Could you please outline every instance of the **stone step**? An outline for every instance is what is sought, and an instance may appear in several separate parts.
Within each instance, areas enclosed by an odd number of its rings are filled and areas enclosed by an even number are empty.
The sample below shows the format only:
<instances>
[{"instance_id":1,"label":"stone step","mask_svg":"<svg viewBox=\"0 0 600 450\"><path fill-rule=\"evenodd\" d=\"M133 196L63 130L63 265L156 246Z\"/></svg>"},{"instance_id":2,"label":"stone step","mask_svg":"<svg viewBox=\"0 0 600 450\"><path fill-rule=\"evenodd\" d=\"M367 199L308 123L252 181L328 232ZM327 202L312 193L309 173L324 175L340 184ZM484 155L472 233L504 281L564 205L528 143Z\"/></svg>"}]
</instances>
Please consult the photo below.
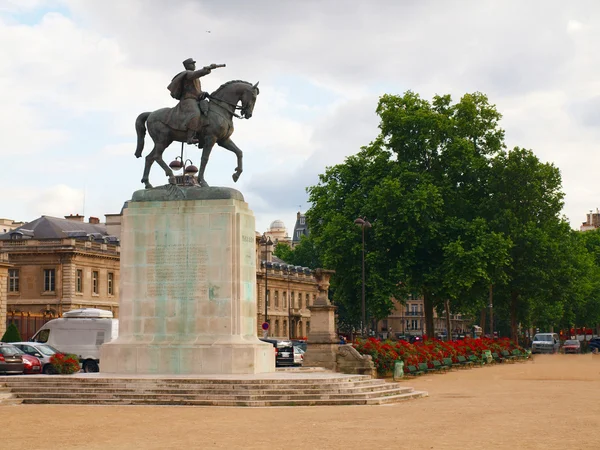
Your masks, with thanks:
<instances>
[{"instance_id":1,"label":"stone step","mask_svg":"<svg viewBox=\"0 0 600 450\"><path fill-rule=\"evenodd\" d=\"M405 390L399 389L388 389L363 393L337 393L325 392L306 394L299 393L287 394L273 394L269 395L253 393L245 394L239 394L229 393L217 395L213 394L203 395L193 395L165 393L156 394L152 393L108 392L90 393L44 392L33 392L15 393L19 398L24 399L45 398L84 399L111 398L127 400L132 399L150 399L154 398L162 400L176 401L185 400L222 400L257 401L286 400L340 399L363 399L406 394L411 393Z\"/></svg>"},{"instance_id":2,"label":"stone step","mask_svg":"<svg viewBox=\"0 0 600 450\"><path fill-rule=\"evenodd\" d=\"M11 389L4 385L0 385L0 405L4 406L9 405L14 405L22 403L22 399L18 398L15 394L13 394Z\"/></svg>"},{"instance_id":3,"label":"stone step","mask_svg":"<svg viewBox=\"0 0 600 450\"><path fill-rule=\"evenodd\" d=\"M116 382L110 383L80 383L74 380L70 383L57 383L37 381L32 380L30 381L17 381L8 383L11 388L29 389L30 388L44 388L48 386L70 390L78 388L115 389L180 389L221 390L223 389L240 391L269 390L277 391L294 389L307 390L341 389L362 388L366 389L373 388L377 388L382 385L387 383L380 380L361 381L352 383L336 383L332 382L326 383L315 383L314 385L298 384L292 382L284 384L273 385L257 384L251 385L247 384L241 385L234 384L230 385L214 384L198 384L194 385L175 383L158 383L142 381L138 382L120 383Z\"/></svg>"},{"instance_id":4,"label":"stone step","mask_svg":"<svg viewBox=\"0 0 600 450\"><path fill-rule=\"evenodd\" d=\"M383 404L426 396L425 392L416 392L410 387L365 376L344 375L331 373L308 378L303 374L276 374L274 379L257 377L244 379L182 378L132 377L56 376L0 377L0 393L6 393L6 400L37 404L161 405L240 406L345 405Z\"/></svg>"},{"instance_id":5,"label":"stone step","mask_svg":"<svg viewBox=\"0 0 600 450\"><path fill-rule=\"evenodd\" d=\"M107 377L103 378L94 376L77 375L34 375L22 376L0 377L0 384L8 383L12 384L20 382L28 382L56 384L88 383L97 384L122 383L136 383L187 384L244 385L255 385L304 384L313 385L316 383L322 384L333 383L352 383L363 382L367 383L382 382L383 380L374 379L365 375L357 375L341 376L334 378L295 378L291 380L287 378L242 379L228 378L223 379L211 378L165 378L143 377Z\"/></svg>"},{"instance_id":6,"label":"stone step","mask_svg":"<svg viewBox=\"0 0 600 450\"><path fill-rule=\"evenodd\" d=\"M153 387L147 388L129 388L113 387L97 388L79 387L66 388L31 386L17 386L12 388L12 392L18 395L25 393L30 393L49 392L58 393L62 392L88 394L99 393L141 393L159 395L169 394L190 395L222 395L226 394L245 395L282 395L305 394L335 393L342 394L365 393L390 389L411 391L411 388L397 388L393 385L382 384L366 387L331 388L327 389L266 389L246 390L224 389L185 389Z\"/></svg>"},{"instance_id":7,"label":"stone step","mask_svg":"<svg viewBox=\"0 0 600 450\"><path fill-rule=\"evenodd\" d=\"M376 405L402 401L423 397L427 395L426 393L415 391L410 393L369 399L338 399L270 400L226 400L222 399L208 400L183 399L175 400L163 400L158 398L144 399L122 399L106 398L84 399L47 398L23 399L23 404L71 404L90 405L94 404L99 405L147 405L174 406L178 405L187 406L227 406L232 407L236 406L257 407L290 406L310 406L351 405Z\"/></svg>"}]
</instances>

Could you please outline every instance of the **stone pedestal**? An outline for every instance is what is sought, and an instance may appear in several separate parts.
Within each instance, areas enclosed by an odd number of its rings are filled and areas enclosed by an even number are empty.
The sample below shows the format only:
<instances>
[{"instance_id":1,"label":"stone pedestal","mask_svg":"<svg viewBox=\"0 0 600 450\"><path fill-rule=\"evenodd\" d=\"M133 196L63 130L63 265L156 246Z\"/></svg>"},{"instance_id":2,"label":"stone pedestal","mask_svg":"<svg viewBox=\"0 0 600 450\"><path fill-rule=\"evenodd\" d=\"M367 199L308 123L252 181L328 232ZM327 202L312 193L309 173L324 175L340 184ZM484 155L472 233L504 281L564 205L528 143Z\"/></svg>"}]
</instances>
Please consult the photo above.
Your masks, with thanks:
<instances>
[{"instance_id":1,"label":"stone pedestal","mask_svg":"<svg viewBox=\"0 0 600 450\"><path fill-rule=\"evenodd\" d=\"M328 297L329 280L334 271L319 269L315 269L315 277L318 284L319 293L313 305L309 306L311 314L311 324L308 336L308 346L304 358L303 366L322 367L331 370L336 370L336 357L339 346L338 340L336 335L335 318L335 313L336 307L329 302Z\"/></svg>"},{"instance_id":2,"label":"stone pedestal","mask_svg":"<svg viewBox=\"0 0 600 450\"><path fill-rule=\"evenodd\" d=\"M104 373L137 374L250 374L275 371L275 358L273 346L257 339L255 240L255 219L239 191L225 188L211 188L166 186L159 188L137 191L124 210L121 239L120 303L119 338L101 347L100 370Z\"/></svg>"}]
</instances>

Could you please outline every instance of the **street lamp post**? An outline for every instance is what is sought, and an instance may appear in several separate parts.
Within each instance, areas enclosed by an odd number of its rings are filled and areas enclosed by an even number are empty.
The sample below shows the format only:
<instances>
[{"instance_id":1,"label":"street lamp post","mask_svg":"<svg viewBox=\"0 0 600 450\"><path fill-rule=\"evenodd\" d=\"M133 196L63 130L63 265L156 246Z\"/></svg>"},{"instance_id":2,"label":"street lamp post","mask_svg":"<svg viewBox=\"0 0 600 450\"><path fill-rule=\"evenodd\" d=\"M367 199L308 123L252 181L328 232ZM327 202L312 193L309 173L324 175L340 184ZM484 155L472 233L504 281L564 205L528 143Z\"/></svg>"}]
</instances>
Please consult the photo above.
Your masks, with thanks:
<instances>
[{"instance_id":1,"label":"street lamp post","mask_svg":"<svg viewBox=\"0 0 600 450\"><path fill-rule=\"evenodd\" d=\"M361 227L362 233L362 291L361 314L361 333L364 337L365 334L366 322L366 312L365 289L365 228L370 228L371 224L364 218L360 218L355 219L354 223Z\"/></svg>"},{"instance_id":2,"label":"street lamp post","mask_svg":"<svg viewBox=\"0 0 600 450\"><path fill-rule=\"evenodd\" d=\"M259 241L260 245L265 245L265 260L264 258L263 263L265 270L265 288L264 305L264 309L265 323L268 323L268 247L273 244L270 237L263 235ZM268 328L266 333L268 337Z\"/></svg>"}]
</instances>

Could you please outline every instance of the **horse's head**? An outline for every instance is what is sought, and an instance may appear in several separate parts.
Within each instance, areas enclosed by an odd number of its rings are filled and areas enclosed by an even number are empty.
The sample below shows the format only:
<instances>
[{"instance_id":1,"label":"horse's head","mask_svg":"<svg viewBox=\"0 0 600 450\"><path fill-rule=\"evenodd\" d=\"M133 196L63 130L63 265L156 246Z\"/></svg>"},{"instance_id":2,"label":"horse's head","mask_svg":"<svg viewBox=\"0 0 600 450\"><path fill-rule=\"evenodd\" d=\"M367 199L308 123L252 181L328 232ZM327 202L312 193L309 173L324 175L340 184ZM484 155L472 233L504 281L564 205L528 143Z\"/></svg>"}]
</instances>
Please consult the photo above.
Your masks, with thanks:
<instances>
[{"instance_id":1,"label":"horse's head","mask_svg":"<svg viewBox=\"0 0 600 450\"><path fill-rule=\"evenodd\" d=\"M249 82L237 80L233 80L224 84L211 95L211 97L221 100L230 105L236 105L241 102L240 112L241 117L248 119L252 117L253 111L257 96L259 93L258 82L253 85Z\"/></svg>"},{"instance_id":2,"label":"horse's head","mask_svg":"<svg viewBox=\"0 0 600 450\"><path fill-rule=\"evenodd\" d=\"M251 119L257 96L259 94L258 81L257 83L243 90L242 95L240 99L242 103L241 116L247 119Z\"/></svg>"}]
</instances>

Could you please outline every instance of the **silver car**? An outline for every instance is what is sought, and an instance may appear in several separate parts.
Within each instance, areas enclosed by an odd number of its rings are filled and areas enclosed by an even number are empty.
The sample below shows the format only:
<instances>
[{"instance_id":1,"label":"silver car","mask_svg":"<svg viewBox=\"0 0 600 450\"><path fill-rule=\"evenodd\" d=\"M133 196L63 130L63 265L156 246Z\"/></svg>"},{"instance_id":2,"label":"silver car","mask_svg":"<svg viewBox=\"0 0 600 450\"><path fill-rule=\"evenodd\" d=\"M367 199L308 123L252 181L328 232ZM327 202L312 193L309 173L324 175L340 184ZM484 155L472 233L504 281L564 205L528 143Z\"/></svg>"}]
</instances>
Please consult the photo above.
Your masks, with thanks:
<instances>
[{"instance_id":1,"label":"silver car","mask_svg":"<svg viewBox=\"0 0 600 450\"><path fill-rule=\"evenodd\" d=\"M555 333L537 333L534 337L532 342L532 346L531 350L533 354L538 353L557 353L560 347L560 343L559 336Z\"/></svg>"},{"instance_id":2,"label":"silver car","mask_svg":"<svg viewBox=\"0 0 600 450\"><path fill-rule=\"evenodd\" d=\"M50 363L51 357L56 353L60 353L59 351L50 345L36 342L17 342L12 344L27 354L38 358L42 365L42 373L47 374L55 374L56 372Z\"/></svg>"}]
</instances>

